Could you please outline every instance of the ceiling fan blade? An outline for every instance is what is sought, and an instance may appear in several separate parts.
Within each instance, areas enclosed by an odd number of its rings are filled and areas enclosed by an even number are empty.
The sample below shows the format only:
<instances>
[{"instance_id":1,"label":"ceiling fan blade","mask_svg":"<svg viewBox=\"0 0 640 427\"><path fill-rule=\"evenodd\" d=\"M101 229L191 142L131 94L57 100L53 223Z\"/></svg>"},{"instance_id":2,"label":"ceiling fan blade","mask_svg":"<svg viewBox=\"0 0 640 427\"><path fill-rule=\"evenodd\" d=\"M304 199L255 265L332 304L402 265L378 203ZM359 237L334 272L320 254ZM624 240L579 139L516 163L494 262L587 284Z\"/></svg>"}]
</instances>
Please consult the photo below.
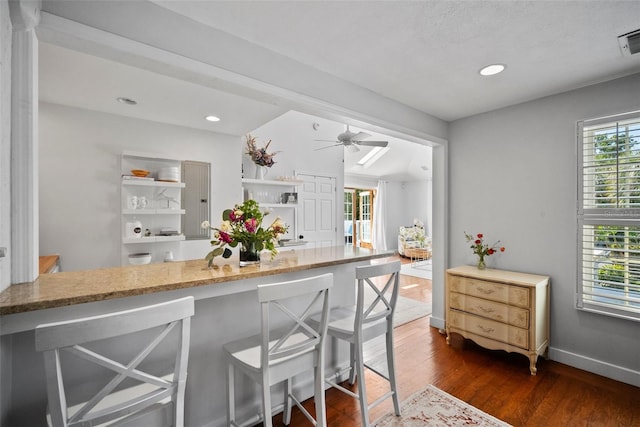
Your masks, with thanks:
<instances>
[{"instance_id":1,"label":"ceiling fan blade","mask_svg":"<svg viewBox=\"0 0 640 427\"><path fill-rule=\"evenodd\" d=\"M336 144L327 146L316 149L313 151L317 151L325 149L330 148L341 146L342 146L342 143L338 143ZM330 141L333 142L335 141Z\"/></svg>"},{"instance_id":2,"label":"ceiling fan blade","mask_svg":"<svg viewBox=\"0 0 640 427\"><path fill-rule=\"evenodd\" d=\"M326 140L316 139L313 141L320 142L327 142L336 143L340 143L339 141L333 140Z\"/></svg>"},{"instance_id":3,"label":"ceiling fan blade","mask_svg":"<svg viewBox=\"0 0 640 427\"><path fill-rule=\"evenodd\" d=\"M362 131L349 138L353 141L359 141L370 137L371 135L365 132L362 132Z\"/></svg>"},{"instance_id":4,"label":"ceiling fan blade","mask_svg":"<svg viewBox=\"0 0 640 427\"><path fill-rule=\"evenodd\" d=\"M359 152L361 150L354 144L350 144L345 146L347 149L348 150L353 153Z\"/></svg>"},{"instance_id":5,"label":"ceiling fan blade","mask_svg":"<svg viewBox=\"0 0 640 427\"><path fill-rule=\"evenodd\" d=\"M387 147L388 143L388 141L353 141L355 145L356 144L364 146Z\"/></svg>"}]
</instances>

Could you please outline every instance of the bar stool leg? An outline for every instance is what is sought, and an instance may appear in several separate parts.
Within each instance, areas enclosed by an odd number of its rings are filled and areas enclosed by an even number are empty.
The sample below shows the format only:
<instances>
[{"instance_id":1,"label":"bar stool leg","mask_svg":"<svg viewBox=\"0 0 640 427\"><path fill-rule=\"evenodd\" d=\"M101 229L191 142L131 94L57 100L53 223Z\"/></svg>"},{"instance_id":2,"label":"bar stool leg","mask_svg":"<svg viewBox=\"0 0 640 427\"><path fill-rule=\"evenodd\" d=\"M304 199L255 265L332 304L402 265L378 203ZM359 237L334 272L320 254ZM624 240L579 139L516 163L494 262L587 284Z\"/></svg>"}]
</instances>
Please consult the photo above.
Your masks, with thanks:
<instances>
[{"instance_id":1,"label":"bar stool leg","mask_svg":"<svg viewBox=\"0 0 640 427\"><path fill-rule=\"evenodd\" d=\"M227 415L228 419L227 425L230 426L235 425L235 400L234 367L232 363L228 363L227 376Z\"/></svg>"},{"instance_id":2,"label":"bar stool leg","mask_svg":"<svg viewBox=\"0 0 640 427\"><path fill-rule=\"evenodd\" d=\"M263 423L264 427L272 427L271 402L271 393L270 386L269 377L267 373L267 369L264 369L263 371L261 388L262 386L262 395L264 420Z\"/></svg>"},{"instance_id":3,"label":"bar stool leg","mask_svg":"<svg viewBox=\"0 0 640 427\"><path fill-rule=\"evenodd\" d=\"M393 342L393 326L391 325L386 335L386 345L387 361L389 377L390 387L393 393L392 397L396 416L400 416L400 408L397 387L395 369L395 362Z\"/></svg>"},{"instance_id":4,"label":"bar stool leg","mask_svg":"<svg viewBox=\"0 0 640 427\"><path fill-rule=\"evenodd\" d=\"M350 343L350 365L349 384L352 385L355 383L356 377L356 372L355 368L356 364L356 356L355 345L354 343Z\"/></svg>"},{"instance_id":5,"label":"bar stool leg","mask_svg":"<svg viewBox=\"0 0 640 427\"><path fill-rule=\"evenodd\" d=\"M362 341L357 339L357 344L355 345L356 355L356 359L355 363L357 371L358 385L358 391L361 414L364 427L369 427L369 421L368 402L366 394L366 387L364 371L363 345Z\"/></svg>"},{"instance_id":6,"label":"bar stool leg","mask_svg":"<svg viewBox=\"0 0 640 427\"><path fill-rule=\"evenodd\" d=\"M314 399L316 418L316 427L326 427L327 423L326 418L326 405L324 385L325 372L324 361L317 363L315 375Z\"/></svg>"},{"instance_id":7,"label":"bar stool leg","mask_svg":"<svg viewBox=\"0 0 640 427\"><path fill-rule=\"evenodd\" d=\"M284 392L284 399L283 420L283 424L289 426L291 419L292 401L291 397L292 389L291 380L290 378L285 381Z\"/></svg>"}]
</instances>

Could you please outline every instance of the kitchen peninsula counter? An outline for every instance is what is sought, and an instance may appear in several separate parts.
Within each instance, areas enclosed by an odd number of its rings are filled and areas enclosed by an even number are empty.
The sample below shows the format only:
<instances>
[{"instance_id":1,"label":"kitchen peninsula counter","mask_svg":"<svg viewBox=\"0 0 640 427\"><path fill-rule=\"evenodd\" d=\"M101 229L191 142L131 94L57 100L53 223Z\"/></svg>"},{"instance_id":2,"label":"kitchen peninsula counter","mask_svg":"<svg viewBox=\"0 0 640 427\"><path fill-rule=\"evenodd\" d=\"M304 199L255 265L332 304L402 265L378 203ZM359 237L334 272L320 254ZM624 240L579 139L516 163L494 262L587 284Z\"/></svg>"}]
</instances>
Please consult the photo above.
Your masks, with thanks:
<instances>
[{"instance_id":1,"label":"kitchen peninsula counter","mask_svg":"<svg viewBox=\"0 0 640 427\"><path fill-rule=\"evenodd\" d=\"M207 287L205 292L201 289L194 289L196 299L246 291L248 286L229 286L230 282L242 281L247 284L246 279L250 279L327 267L390 256L392 252L378 252L366 249L341 246L295 250L282 250L272 261L269 254L262 256L263 260L259 265L243 267L239 267L236 256L228 259L216 258L212 267L207 269L207 263L204 259L79 271L42 275L33 282L12 285L0 294L0 315L25 314L29 312L164 292ZM24 327L12 328L6 322L0 333L4 334L29 329Z\"/></svg>"},{"instance_id":2,"label":"kitchen peninsula counter","mask_svg":"<svg viewBox=\"0 0 640 427\"><path fill-rule=\"evenodd\" d=\"M9 418L16 420L14 425L45 426L46 392L42 355L34 349L34 329L39 324L77 318L133 308L187 296L195 297L195 313L191 323L191 338L185 412L188 416L184 427L216 427L226 425L225 387L226 369L223 348L224 343L255 334L260 330L260 309L257 296L257 285L293 280L332 272L334 284L330 292L331 306L355 303L355 268L392 255L391 251L378 252L366 249L339 246L326 248L283 250L271 261L268 253L259 266L239 267L237 254L229 259L215 259L215 266L209 269L204 259L41 275L35 282L12 285L0 294L0 348L3 358L0 394L11 396L7 412ZM348 346L328 341L326 375L347 376L349 364ZM260 405L259 395L251 389L242 391L243 396L238 402L238 409L247 413L255 412ZM313 395L313 376L311 371L296 377L296 386L302 399ZM130 337L130 345L121 345L110 348L122 360L131 360L136 354L135 337ZM81 386L76 380L64 385L72 388ZM273 404L282 404L277 397Z\"/></svg>"}]
</instances>

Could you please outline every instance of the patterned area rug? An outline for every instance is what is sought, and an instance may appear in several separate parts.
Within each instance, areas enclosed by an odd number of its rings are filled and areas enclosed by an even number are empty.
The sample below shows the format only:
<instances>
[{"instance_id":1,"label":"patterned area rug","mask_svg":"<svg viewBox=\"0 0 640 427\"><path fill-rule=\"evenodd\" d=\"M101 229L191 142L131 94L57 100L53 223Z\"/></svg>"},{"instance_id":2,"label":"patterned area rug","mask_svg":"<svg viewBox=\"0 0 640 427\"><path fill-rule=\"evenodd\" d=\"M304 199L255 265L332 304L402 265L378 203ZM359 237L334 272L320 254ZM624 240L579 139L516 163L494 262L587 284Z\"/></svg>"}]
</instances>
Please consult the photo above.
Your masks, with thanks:
<instances>
[{"instance_id":1,"label":"patterned area rug","mask_svg":"<svg viewBox=\"0 0 640 427\"><path fill-rule=\"evenodd\" d=\"M461 400L456 398L430 384L426 389L415 394L401 403L401 416L397 417L392 412L384 416L373 425L377 427L414 427L431 426L442 427L473 426L510 427L510 425L490 415L485 413Z\"/></svg>"}]
</instances>

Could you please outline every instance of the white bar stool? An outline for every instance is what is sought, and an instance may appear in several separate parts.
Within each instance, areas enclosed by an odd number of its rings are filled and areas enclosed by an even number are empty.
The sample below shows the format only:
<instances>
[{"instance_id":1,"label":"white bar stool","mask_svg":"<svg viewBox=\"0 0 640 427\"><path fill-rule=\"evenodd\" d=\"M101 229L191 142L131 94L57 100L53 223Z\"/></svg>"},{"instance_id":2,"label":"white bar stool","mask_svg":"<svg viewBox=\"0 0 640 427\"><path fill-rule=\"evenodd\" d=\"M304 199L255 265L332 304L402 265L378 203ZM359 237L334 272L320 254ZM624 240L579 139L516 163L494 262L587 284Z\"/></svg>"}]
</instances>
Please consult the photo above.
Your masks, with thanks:
<instances>
[{"instance_id":1,"label":"white bar stool","mask_svg":"<svg viewBox=\"0 0 640 427\"><path fill-rule=\"evenodd\" d=\"M142 417L154 415L171 423L174 427L182 427L184 423L184 404L190 337L190 319L194 312L194 297L185 298L123 311L66 321L39 325L35 330L35 349L44 352L48 402L48 423L54 427L96 426L109 422L109 426L121 425L134 426L145 425ZM70 370L62 369L72 360L77 363L79 358L85 361L84 366L92 367L92 373L99 375L106 369L116 373L92 398L69 407L63 378L69 378ZM100 348L108 349L118 345L117 338L157 327L152 337L147 334L141 350L126 364L114 360L86 344L107 339L114 340L100 344ZM177 336L173 372L164 378L141 370L141 364L165 338ZM134 380L138 385L119 390L115 389L127 379ZM91 375L91 381L96 382L95 377ZM160 410L166 411L157 415ZM170 334L175 329L176 333Z\"/></svg>"},{"instance_id":2,"label":"white bar stool","mask_svg":"<svg viewBox=\"0 0 640 427\"><path fill-rule=\"evenodd\" d=\"M229 343L223 346L228 364L227 386L228 426L241 426L236 420L235 407L235 369L238 369L261 386L262 400L262 419L265 427L272 427L271 386L285 380L285 404L283 414L283 423L289 426L291 415L291 402L295 403L311 423L318 426L326 426L326 415L324 389L324 346L329 310L329 290L333 285L333 273L291 281L258 286L258 298L261 308L261 334ZM314 368L314 393L316 421L292 394L291 377ZM320 310L318 328L314 329L304 322L310 315L315 314ZM275 320L278 316L286 318L286 326L274 329L271 314ZM304 307L298 309L284 303L294 298ZM302 304L300 300L302 296L313 297L309 304ZM252 418L249 423L258 422Z\"/></svg>"},{"instance_id":3,"label":"white bar stool","mask_svg":"<svg viewBox=\"0 0 640 427\"><path fill-rule=\"evenodd\" d=\"M400 416L400 410L395 373L395 366L393 342L393 319L398 293L399 283L400 261L394 261L389 263L368 265L356 268L357 289L356 306L332 308L331 314L327 331L328 335L348 342L350 346L350 370L349 381L352 385L358 377L357 394L341 386L330 379L326 379L327 383L350 396L359 400L363 426L368 427L370 424L368 411L388 398L392 397L396 416ZM363 356L363 343L384 334L386 337L386 351L388 371L388 376L365 364ZM369 405L367 401L364 368L367 368L389 382L390 391L385 394ZM373 283L372 279L382 276L388 276L384 286L380 289ZM371 302L365 301L365 288L373 291L375 296ZM311 325L317 325L318 318L314 316L311 320Z\"/></svg>"}]
</instances>

